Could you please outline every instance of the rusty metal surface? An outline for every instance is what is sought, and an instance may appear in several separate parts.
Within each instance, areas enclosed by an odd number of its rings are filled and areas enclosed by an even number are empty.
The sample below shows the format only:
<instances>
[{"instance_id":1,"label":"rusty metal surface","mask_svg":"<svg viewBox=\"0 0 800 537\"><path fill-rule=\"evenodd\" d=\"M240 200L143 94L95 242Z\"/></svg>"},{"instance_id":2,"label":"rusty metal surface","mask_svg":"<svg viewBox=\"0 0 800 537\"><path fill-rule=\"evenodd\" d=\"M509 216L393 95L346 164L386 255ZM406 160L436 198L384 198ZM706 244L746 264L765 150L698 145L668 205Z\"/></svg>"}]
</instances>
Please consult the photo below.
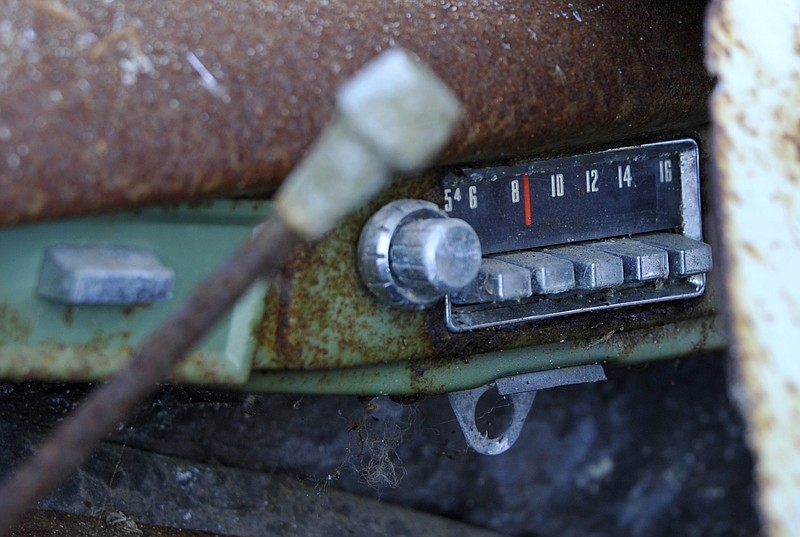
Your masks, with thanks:
<instances>
[{"instance_id":1,"label":"rusty metal surface","mask_svg":"<svg viewBox=\"0 0 800 537\"><path fill-rule=\"evenodd\" d=\"M428 199L441 203L440 182L445 171L433 171L412 181L399 181L366 207L344 221L335 232L313 246L302 246L271 285L267 295L264 320L259 329L255 369L320 370L406 361L414 392L439 393L445 391L441 385L431 385L427 371L457 367L474 355L501 350L552 344L583 345L595 352L599 343L608 343L616 360L625 361L634 358L649 343L659 343L667 354L671 339L680 339L681 333L676 329L682 322L695 320L703 342L696 351L703 350L707 340L718 340L714 320L717 313L715 273L710 273L706 296L695 299L572 316L518 325L512 328L480 330L455 334L446 329L441 303L425 311L403 311L378 303L363 284L356 269L355 248L361 230L368 217L389 200L400 198ZM662 327L667 321L675 326Z\"/></svg>"},{"instance_id":2,"label":"rusty metal surface","mask_svg":"<svg viewBox=\"0 0 800 537\"><path fill-rule=\"evenodd\" d=\"M702 64L701 39L704 1L666 2L652 0L622 2L572 1L437 1L383 2L296 0L279 4L265 1L127 0L85 2L78 0L6 1L0 3L0 171L1 225L176 200L273 189L279 183L332 114L334 89L376 52L398 44L421 56L456 92L468 113L446 155L448 161L464 161L589 142L703 121L709 83Z\"/></svg>"},{"instance_id":3,"label":"rusty metal surface","mask_svg":"<svg viewBox=\"0 0 800 537\"><path fill-rule=\"evenodd\" d=\"M733 387L746 418L749 442L755 454L761 513L768 536L792 536L800 534L800 362L797 358L797 333L800 326L800 287L796 284L800 247L800 50L800 4L786 1L763 10L747 1L717 0L710 5L707 38L707 57L710 70L719 77L711 102L720 229L725 231L720 246L724 258L726 302L736 372Z\"/></svg>"}]
</instances>

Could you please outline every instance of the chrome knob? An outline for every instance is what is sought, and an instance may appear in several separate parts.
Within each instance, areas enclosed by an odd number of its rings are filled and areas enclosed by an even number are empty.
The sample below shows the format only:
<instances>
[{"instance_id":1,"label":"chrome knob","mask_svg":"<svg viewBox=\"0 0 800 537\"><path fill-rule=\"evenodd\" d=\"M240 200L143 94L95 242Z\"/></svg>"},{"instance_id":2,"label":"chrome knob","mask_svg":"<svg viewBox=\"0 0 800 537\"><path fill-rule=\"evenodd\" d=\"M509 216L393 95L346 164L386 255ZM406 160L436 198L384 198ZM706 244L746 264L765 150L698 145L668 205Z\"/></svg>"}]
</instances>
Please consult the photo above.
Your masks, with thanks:
<instances>
[{"instance_id":1,"label":"chrome knob","mask_svg":"<svg viewBox=\"0 0 800 537\"><path fill-rule=\"evenodd\" d=\"M428 218L414 221L400 227L391 243L389 255L391 268L400 282L407 285L423 287L428 286L437 291L454 292L469 284L475 278L480 262L481 252L478 237L470 225L459 219Z\"/></svg>"},{"instance_id":2,"label":"chrome knob","mask_svg":"<svg viewBox=\"0 0 800 537\"><path fill-rule=\"evenodd\" d=\"M358 249L359 267L364 282L373 293L391 305L409 309L420 309L435 302L447 293L455 292L471 283L477 275L481 262L481 251L479 239L470 225L462 220L448 218L447 214L432 203L419 200L399 200L388 204L372 216L363 229Z\"/></svg>"}]
</instances>

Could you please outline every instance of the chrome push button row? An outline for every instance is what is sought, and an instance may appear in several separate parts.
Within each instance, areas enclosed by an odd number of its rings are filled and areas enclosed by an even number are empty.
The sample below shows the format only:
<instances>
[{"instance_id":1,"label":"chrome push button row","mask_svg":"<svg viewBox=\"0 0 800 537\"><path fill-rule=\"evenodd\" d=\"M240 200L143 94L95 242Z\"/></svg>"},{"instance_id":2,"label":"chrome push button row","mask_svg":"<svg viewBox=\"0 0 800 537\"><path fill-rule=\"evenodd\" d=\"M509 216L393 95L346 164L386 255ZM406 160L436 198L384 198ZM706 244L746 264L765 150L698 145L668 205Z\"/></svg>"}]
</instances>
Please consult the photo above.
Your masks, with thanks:
<instances>
[{"instance_id":1,"label":"chrome push button row","mask_svg":"<svg viewBox=\"0 0 800 537\"><path fill-rule=\"evenodd\" d=\"M643 283L672 278L682 278L708 272L712 264L710 245L677 234L655 233L629 239L614 239L579 245L502 255L483 260L476 279L468 286L450 295L452 303L461 304L499 302L523 299L539 295L555 295L571 291L593 292L611 289L630 283Z\"/></svg>"}]
</instances>

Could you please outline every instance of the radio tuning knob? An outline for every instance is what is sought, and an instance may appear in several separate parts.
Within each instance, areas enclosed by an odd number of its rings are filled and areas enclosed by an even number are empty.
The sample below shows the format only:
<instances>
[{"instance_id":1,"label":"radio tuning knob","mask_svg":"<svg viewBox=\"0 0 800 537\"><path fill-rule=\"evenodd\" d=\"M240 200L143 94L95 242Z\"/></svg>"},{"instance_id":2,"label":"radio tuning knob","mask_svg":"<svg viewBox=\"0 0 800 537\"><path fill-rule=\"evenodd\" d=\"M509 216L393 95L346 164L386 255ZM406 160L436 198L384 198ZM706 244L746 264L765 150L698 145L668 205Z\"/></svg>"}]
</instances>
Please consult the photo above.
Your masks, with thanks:
<instances>
[{"instance_id":1,"label":"radio tuning knob","mask_svg":"<svg viewBox=\"0 0 800 537\"><path fill-rule=\"evenodd\" d=\"M427 218L408 223L400 227L391 242L389 254L390 266L399 281L409 286L425 287L429 286L434 290L444 292L454 292L470 284L477 274L480 264L481 252L478 237L470 225L460 219L440 218Z\"/></svg>"},{"instance_id":2,"label":"radio tuning knob","mask_svg":"<svg viewBox=\"0 0 800 537\"><path fill-rule=\"evenodd\" d=\"M448 218L447 214L432 203L419 200L399 200L388 204L372 216L363 229L358 247L359 267L363 279L368 288L380 298L394 306L410 309L420 309L437 301L446 294L455 292L469 285L476 278L481 262L481 248L478 236L469 224L459 219Z\"/></svg>"}]
</instances>

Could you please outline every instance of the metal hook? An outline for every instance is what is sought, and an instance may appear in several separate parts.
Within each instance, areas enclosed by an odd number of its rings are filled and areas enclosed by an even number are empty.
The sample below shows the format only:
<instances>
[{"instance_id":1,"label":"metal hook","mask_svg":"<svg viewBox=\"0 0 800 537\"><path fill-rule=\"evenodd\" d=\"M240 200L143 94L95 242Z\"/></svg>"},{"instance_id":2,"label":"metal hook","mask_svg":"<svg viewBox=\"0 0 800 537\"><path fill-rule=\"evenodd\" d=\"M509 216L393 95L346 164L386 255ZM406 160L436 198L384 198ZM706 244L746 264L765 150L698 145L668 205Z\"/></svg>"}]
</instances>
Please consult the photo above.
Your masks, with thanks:
<instances>
[{"instance_id":1,"label":"metal hook","mask_svg":"<svg viewBox=\"0 0 800 537\"><path fill-rule=\"evenodd\" d=\"M606 380L602 366L598 364L591 364L530 373L498 379L494 382L477 388L449 393L448 398L468 444L479 453L487 455L497 455L506 451L515 443L519 436L538 390L561 386ZM491 438L480 430L476 422L476 413L478 402L483 395L492 388L496 388L498 393L510 400L513 410L509 425L505 431L495 437Z\"/></svg>"}]
</instances>

